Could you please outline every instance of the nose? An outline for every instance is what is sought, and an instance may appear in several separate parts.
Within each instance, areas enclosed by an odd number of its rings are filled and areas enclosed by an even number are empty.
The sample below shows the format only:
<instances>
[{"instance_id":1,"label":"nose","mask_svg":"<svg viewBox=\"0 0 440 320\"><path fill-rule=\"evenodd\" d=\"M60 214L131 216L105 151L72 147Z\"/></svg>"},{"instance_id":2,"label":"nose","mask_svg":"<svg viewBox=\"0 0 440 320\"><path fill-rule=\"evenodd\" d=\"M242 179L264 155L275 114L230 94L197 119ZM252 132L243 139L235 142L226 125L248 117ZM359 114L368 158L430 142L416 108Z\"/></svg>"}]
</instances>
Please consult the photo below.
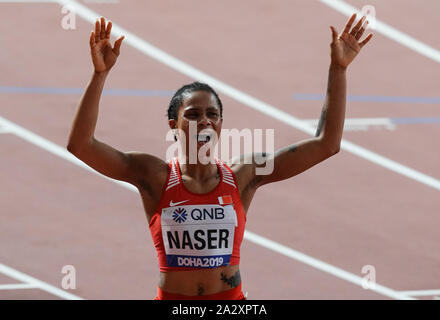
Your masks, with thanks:
<instances>
[{"instance_id":1,"label":"nose","mask_svg":"<svg viewBox=\"0 0 440 320\"><path fill-rule=\"evenodd\" d=\"M211 126L211 122L209 118L205 115L207 114L203 114L200 119L199 124L198 122L199 126L208 127L206 126Z\"/></svg>"}]
</instances>

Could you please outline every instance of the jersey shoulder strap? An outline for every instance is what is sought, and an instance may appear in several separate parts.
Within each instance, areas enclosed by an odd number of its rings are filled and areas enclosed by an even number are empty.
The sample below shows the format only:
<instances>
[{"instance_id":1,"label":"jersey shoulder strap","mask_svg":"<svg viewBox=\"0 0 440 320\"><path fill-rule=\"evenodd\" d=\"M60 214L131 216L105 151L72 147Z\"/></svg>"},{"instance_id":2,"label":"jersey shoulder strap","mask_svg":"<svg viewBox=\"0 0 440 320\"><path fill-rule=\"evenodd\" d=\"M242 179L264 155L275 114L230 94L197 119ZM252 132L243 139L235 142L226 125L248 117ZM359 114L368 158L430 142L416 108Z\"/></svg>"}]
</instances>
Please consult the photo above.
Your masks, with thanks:
<instances>
[{"instance_id":1,"label":"jersey shoulder strap","mask_svg":"<svg viewBox=\"0 0 440 320\"><path fill-rule=\"evenodd\" d=\"M169 173L167 178L167 182L165 190L166 191L180 184L181 180L179 172L177 165L177 158L174 158L169 160Z\"/></svg>"},{"instance_id":2,"label":"jersey shoulder strap","mask_svg":"<svg viewBox=\"0 0 440 320\"><path fill-rule=\"evenodd\" d=\"M221 171L223 182L237 189L237 185L235 176L232 170L222 160L216 159Z\"/></svg>"}]
</instances>

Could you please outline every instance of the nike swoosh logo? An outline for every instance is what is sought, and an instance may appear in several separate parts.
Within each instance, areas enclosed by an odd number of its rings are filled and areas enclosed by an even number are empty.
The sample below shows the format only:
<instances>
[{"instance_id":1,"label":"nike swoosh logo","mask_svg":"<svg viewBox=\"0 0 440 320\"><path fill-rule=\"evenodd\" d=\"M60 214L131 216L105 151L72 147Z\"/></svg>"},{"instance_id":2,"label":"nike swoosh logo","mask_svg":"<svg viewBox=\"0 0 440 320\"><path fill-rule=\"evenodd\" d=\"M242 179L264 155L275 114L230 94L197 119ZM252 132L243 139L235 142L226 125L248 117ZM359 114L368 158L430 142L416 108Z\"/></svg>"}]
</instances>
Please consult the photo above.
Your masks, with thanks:
<instances>
[{"instance_id":1,"label":"nike swoosh logo","mask_svg":"<svg viewBox=\"0 0 440 320\"><path fill-rule=\"evenodd\" d=\"M178 202L174 202L171 200L169 205L171 206L175 206L183 203L188 201L190 200L186 200Z\"/></svg>"}]
</instances>

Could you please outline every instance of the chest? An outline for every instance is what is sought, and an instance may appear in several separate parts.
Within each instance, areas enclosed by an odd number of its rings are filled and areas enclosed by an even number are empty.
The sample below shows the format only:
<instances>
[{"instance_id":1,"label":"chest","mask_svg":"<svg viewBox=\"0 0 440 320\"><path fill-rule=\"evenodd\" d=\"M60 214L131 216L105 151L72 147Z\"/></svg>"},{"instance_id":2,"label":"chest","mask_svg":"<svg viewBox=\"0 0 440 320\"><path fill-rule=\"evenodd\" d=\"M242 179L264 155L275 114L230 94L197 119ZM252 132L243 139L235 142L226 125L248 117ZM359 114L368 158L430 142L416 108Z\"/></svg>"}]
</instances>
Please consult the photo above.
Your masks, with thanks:
<instances>
[{"instance_id":1,"label":"chest","mask_svg":"<svg viewBox=\"0 0 440 320\"><path fill-rule=\"evenodd\" d=\"M221 181L221 177L219 173L217 175L210 177L210 178L203 181L199 181L190 177L184 176L184 175L181 177L184 188L193 193L200 194L208 193L214 190L218 185Z\"/></svg>"}]
</instances>

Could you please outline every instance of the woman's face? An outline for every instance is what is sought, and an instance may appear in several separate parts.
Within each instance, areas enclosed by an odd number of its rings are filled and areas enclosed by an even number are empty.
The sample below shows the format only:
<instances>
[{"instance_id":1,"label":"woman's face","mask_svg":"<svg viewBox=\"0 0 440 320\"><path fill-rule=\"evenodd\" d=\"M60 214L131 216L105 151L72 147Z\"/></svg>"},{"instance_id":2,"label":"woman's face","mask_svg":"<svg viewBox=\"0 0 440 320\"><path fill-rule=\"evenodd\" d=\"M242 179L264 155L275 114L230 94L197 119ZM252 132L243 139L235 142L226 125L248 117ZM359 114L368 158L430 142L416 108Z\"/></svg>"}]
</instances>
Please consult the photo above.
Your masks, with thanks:
<instances>
[{"instance_id":1,"label":"woman's face","mask_svg":"<svg viewBox=\"0 0 440 320\"><path fill-rule=\"evenodd\" d=\"M214 142L212 139L216 142L220 136L222 121L220 113L220 108L215 97L212 93L205 91L195 91L193 92L184 94L184 98L181 106L178 111L178 116L177 120L169 120L169 124L172 129L181 129L177 133L179 140L186 139L186 147L192 142L197 142L197 151L205 144L209 141ZM186 135L182 138L182 131ZM191 124L193 126L191 130L190 129ZM216 134L216 138L212 136Z\"/></svg>"}]
</instances>

